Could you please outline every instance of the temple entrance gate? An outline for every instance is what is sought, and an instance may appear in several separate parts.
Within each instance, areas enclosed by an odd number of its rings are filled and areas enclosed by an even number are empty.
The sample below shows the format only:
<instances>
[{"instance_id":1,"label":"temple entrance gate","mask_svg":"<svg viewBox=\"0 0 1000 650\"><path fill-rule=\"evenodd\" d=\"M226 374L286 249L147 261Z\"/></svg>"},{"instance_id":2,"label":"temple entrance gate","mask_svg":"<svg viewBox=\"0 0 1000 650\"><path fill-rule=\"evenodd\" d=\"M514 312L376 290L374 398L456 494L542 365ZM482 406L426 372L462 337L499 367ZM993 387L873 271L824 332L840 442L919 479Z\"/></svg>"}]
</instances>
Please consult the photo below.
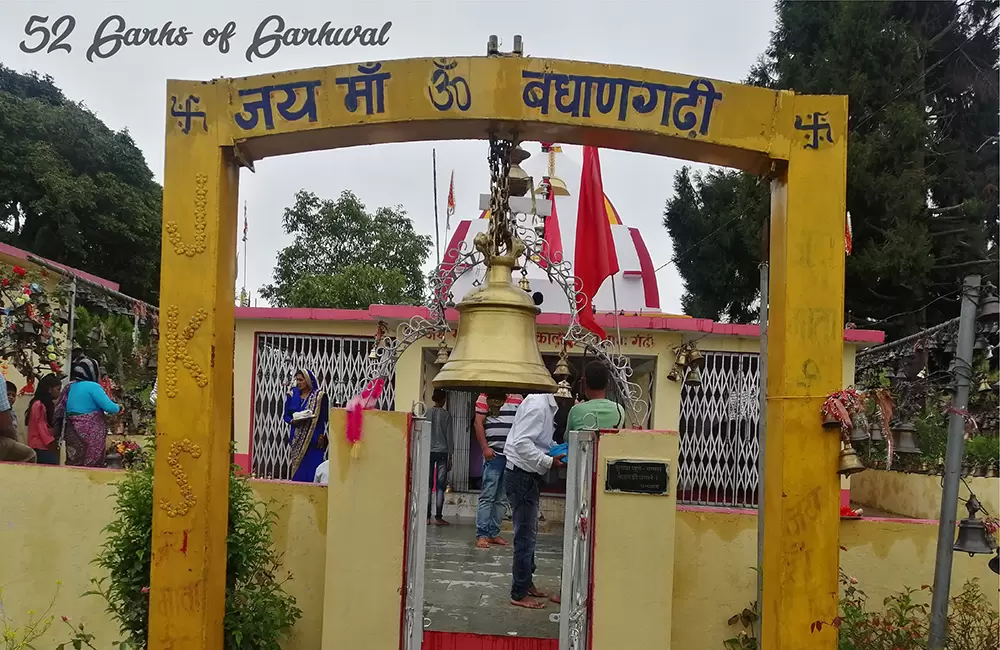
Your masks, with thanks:
<instances>
[{"instance_id":1,"label":"temple entrance gate","mask_svg":"<svg viewBox=\"0 0 1000 650\"><path fill-rule=\"evenodd\" d=\"M814 633L810 624L836 617L839 513L838 436L822 430L819 409L826 395L841 387L847 108L846 97L808 96L638 68L495 54L489 56L382 61L209 81L169 81L164 104L166 123L161 307L166 315L158 357L163 383L157 418L158 443L170 468L156 473L149 649L221 650L224 607L229 447L232 412L233 325L239 169L271 156L377 143L456 139L484 139L490 135L628 150L738 168L767 177L771 184L769 349L762 635L768 649L834 648L837 634L829 625ZM348 458L331 470L358 473ZM365 585L366 590L388 589L388 584Z\"/></svg>"}]
</instances>

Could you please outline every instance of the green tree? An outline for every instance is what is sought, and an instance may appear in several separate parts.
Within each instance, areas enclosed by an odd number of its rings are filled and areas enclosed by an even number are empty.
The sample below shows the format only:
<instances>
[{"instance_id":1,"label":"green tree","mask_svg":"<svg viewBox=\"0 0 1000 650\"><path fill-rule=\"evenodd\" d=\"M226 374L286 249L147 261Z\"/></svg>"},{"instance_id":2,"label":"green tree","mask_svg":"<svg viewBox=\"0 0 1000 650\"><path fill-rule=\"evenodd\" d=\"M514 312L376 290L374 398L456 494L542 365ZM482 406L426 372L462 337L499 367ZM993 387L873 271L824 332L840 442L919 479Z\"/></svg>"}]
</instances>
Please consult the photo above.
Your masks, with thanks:
<instances>
[{"instance_id":1,"label":"green tree","mask_svg":"<svg viewBox=\"0 0 1000 650\"><path fill-rule=\"evenodd\" d=\"M847 202L854 230L854 252L846 261L846 308L858 326L878 325L898 335L955 316L955 302L939 300L922 309L918 308L958 288L962 275L979 270L997 282L997 101L997 0L961 3L951 0L927 2L796 2L781 0L777 3L778 23L767 51L750 72L748 83L805 93L849 95L848 189ZM739 320L739 308L730 314L723 306L750 304L758 290L745 276L756 277L759 257L742 254L761 250L740 220L704 216L722 224L720 232L690 255L733 261L727 266L691 265L679 267L689 291L700 295L685 300L695 316L714 316L715 307ZM727 214L760 215L767 210L767 196L735 191L742 173L708 175L698 192L678 193L668 202L664 220L678 251L684 251L713 228L691 224L692 195L732 196ZM686 176L678 173L674 184L684 184ZM704 276L721 272L723 277L713 281Z\"/></svg>"},{"instance_id":2,"label":"green tree","mask_svg":"<svg viewBox=\"0 0 1000 650\"><path fill-rule=\"evenodd\" d=\"M429 254L431 238L415 233L412 221L402 208L379 208L372 215L352 192L344 191L337 200L321 199L314 194L303 190L296 193L294 205L284 211L283 226L285 232L294 236L293 243L279 252L272 284L262 287L260 294L275 306L325 308L366 309L373 304L421 304L425 294L425 279L421 269Z\"/></svg>"},{"instance_id":3,"label":"green tree","mask_svg":"<svg viewBox=\"0 0 1000 650\"><path fill-rule=\"evenodd\" d=\"M127 131L113 131L83 105L67 99L49 76L21 74L0 65L0 240L101 276L119 280L124 292L156 303L159 280L161 205L162 193L141 153Z\"/></svg>"}]
</instances>

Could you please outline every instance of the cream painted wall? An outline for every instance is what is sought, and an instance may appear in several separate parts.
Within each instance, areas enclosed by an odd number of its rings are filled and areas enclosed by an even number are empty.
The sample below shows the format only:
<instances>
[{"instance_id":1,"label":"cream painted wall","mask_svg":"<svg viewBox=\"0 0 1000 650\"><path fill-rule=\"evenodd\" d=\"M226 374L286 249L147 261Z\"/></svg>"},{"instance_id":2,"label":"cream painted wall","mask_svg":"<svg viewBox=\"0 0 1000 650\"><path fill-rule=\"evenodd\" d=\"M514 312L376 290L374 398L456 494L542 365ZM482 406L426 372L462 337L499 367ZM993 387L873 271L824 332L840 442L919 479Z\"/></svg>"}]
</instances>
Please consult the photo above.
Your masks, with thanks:
<instances>
[{"instance_id":1,"label":"cream painted wall","mask_svg":"<svg viewBox=\"0 0 1000 650\"><path fill-rule=\"evenodd\" d=\"M52 613L71 617L97 635L100 648L117 639L116 626L106 617L103 601L96 597L80 597L98 571L89 562L101 551L102 529L113 517L113 483L121 474L114 471L3 464L0 469L0 549L16 549L16 561L0 562L0 579L7 616L24 621L28 609L43 612L56 589L56 580L64 581ZM673 648L722 648L722 641L737 630L726 626L727 619L754 600L755 580L751 568L756 562L756 519L753 513L679 507L676 516L671 640ZM284 555L284 568L293 576L286 586L304 612L284 650L314 650L320 647L324 604L324 585L327 575L328 488L319 486L254 480L254 489L260 498L272 500L278 516L274 534L276 549ZM839 542L849 550L841 553L842 568L857 579L876 604L894 590L932 583L937 525L899 521L842 521ZM957 590L969 578L978 577L987 596L1000 589L1000 577L988 570L986 557L955 554L952 586ZM64 640L57 625L38 647Z\"/></svg>"},{"instance_id":2,"label":"cream painted wall","mask_svg":"<svg viewBox=\"0 0 1000 650\"><path fill-rule=\"evenodd\" d=\"M852 486L852 501L891 513L919 519L936 520L940 515L942 488L940 475L925 475L879 470L870 470L855 475ZM965 479L967 486L961 486L959 494L963 499L968 497L968 488L973 491L987 512L996 516L1000 511L1000 478L969 477ZM966 517L966 510L960 504L958 514L959 519Z\"/></svg>"}]
</instances>

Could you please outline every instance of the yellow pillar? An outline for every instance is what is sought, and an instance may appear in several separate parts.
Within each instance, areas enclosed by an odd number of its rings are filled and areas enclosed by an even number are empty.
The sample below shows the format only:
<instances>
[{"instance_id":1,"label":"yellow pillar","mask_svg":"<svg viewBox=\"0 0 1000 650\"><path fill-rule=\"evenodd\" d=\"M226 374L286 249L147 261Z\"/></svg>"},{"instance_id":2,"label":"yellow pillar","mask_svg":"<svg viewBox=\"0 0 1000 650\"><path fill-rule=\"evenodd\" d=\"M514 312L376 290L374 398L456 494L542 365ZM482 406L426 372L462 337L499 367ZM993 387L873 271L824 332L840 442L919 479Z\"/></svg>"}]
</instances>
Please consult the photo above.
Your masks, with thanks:
<instances>
[{"instance_id":1,"label":"yellow pillar","mask_svg":"<svg viewBox=\"0 0 1000 650\"><path fill-rule=\"evenodd\" d=\"M238 171L226 150L221 148L216 119L227 112L228 98L214 83L168 81L160 304L159 386L149 625L149 650L222 650L223 631L232 401L232 376Z\"/></svg>"},{"instance_id":2,"label":"yellow pillar","mask_svg":"<svg viewBox=\"0 0 1000 650\"><path fill-rule=\"evenodd\" d=\"M817 632L811 628L816 621L831 622L837 613L839 550L839 517L838 434L823 430L819 411L826 395L842 387L847 97L797 96L775 114L790 145L788 165L772 183L770 246L770 305L765 486L762 633L763 648L770 650L834 650L837 645L836 630L827 625Z\"/></svg>"}]
</instances>

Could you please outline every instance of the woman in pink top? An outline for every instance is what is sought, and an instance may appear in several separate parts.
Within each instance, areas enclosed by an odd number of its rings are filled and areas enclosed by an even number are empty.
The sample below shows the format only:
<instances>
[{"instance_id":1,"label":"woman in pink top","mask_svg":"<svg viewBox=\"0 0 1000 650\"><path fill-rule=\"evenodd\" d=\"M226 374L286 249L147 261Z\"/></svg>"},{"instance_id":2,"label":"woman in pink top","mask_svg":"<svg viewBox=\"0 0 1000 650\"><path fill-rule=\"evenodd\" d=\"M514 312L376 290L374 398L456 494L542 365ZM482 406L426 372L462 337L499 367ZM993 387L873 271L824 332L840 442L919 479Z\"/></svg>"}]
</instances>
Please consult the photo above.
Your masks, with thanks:
<instances>
[{"instance_id":1,"label":"woman in pink top","mask_svg":"<svg viewBox=\"0 0 1000 650\"><path fill-rule=\"evenodd\" d=\"M25 421L27 428L27 444L35 450L38 464L59 465L59 455L56 437L56 433L53 429L53 417L55 406L55 401L61 394L61 381L56 375L50 374L40 380L33 397L26 412Z\"/></svg>"}]
</instances>

